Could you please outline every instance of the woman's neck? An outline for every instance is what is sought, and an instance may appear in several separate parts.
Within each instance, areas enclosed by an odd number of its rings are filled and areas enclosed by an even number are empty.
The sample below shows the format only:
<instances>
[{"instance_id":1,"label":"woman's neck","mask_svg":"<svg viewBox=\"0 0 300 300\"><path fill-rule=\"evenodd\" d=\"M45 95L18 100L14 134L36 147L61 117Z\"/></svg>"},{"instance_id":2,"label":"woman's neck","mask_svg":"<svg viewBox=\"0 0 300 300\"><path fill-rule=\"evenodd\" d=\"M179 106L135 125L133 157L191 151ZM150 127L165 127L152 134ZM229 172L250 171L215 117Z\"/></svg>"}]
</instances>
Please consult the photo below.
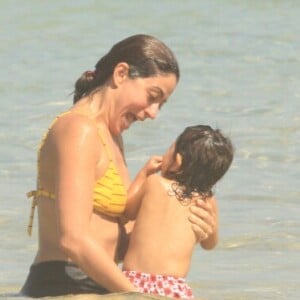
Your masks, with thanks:
<instances>
[{"instance_id":1,"label":"woman's neck","mask_svg":"<svg viewBox=\"0 0 300 300\"><path fill-rule=\"evenodd\" d=\"M77 102L72 108L73 111L76 112L80 113L95 121L96 124L108 127L108 116L109 106L108 108L109 101L106 101L106 99L105 95L102 91L98 91L98 92L88 96L84 97Z\"/></svg>"}]
</instances>

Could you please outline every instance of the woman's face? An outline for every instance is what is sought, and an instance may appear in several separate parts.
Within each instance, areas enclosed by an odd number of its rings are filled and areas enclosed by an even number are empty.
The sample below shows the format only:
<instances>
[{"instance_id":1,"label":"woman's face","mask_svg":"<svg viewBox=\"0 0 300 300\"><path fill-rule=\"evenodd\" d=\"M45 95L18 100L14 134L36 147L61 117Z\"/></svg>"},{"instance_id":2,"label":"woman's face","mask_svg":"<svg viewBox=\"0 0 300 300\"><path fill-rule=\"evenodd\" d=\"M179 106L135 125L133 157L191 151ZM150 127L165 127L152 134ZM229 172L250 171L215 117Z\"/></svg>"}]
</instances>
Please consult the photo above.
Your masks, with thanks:
<instances>
[{"instance_id":1,"label":"woman's face","mask_svg":"<svg viewBox=\"0 0 300 300\"><path fill-rule=\"evenodd\" d=\"M116 90L114 105L110 115L110 130L115 134L119 134L124 130L129 128L134 121L143 121L148 118L155 119L159 111L173 91L177 83L176 75L172 74L167 75L158 75L154 77L132 79L127 76L117 87Z\"/></svg>"}]
</instances>

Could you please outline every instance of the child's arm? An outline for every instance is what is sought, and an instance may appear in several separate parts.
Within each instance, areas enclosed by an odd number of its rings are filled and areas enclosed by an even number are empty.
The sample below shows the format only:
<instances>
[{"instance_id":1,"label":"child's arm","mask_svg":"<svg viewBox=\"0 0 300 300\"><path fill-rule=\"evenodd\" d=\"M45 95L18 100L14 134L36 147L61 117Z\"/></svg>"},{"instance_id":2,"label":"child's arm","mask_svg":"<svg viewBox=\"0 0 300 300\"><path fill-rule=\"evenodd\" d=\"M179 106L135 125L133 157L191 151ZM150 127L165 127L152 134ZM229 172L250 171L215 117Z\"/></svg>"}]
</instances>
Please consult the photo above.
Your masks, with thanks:
<instances>
[{"instance_id":1,"label":"child's arm","mask_svg":"<svg viewBox=\"0 0 300 300\"><path fill-rule=\"evenodd\" d=\"M217 245L218 239L218 212L217 203L215 197L211 197L206 199L205 201L201 200L198 200L196 205L192 206L191 209L192 214L189 219L192 224L192 227L196 236L197 236L199 242L202 247L207 250L213 249Z\"/></svg>"},{"instance_id":2,"label":"child's arm","mask_svg":"<svg viewBox=\"0 0 300 300\"><path fill-rule=\"evenodd\" d=\"M135 220L141 201L143 197L144 190L143 189L143 185L148 176L159 171L161 166L162 158L161 156L152 156L145 165L137 174L134 180L130 186L128 192L128 199L126 205L125 214L124 212L125 217L131 220Z\"/></svg>"}]
</instances>

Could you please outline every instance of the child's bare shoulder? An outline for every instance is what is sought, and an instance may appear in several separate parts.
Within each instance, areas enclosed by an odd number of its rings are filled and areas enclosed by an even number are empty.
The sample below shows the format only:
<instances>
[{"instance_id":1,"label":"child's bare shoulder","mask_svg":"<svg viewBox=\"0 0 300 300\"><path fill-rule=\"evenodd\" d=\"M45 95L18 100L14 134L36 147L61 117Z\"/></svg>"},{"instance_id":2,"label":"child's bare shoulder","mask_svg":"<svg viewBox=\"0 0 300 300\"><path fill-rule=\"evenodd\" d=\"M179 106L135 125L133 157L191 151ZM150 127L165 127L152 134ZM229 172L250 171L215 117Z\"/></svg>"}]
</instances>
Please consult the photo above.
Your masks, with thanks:
<instances>
[{"instance_id":1,"label":"child's bare shoulder","mask_svg":"<svg viewBox=\"0 0 300 300\"><path fill-rule=\"evenodd\" d=\"M153 174L147 177L146 181L145 182L146 187L149 186L157 185L161 183L161 179L162 179L160 175L156 173L154 174Z\"/></svg>"},{"instance_id":2,"label":"child's bare shoulder","mask_svg":"<svg viewBox=\"0 0 300 300\"><path fill-rule=\"evenodd\" d=\"M145 182L145 188L148 189L154 189L158 190L159 189L163 189L165 185L165 183L164 185L165 179L159 174L155 173L147 177L146 181Z\"/></svg>"},{"instance_id":3,"label":"child's bare shoulder","mask_svg":"<svg viewBox=\"0 0 300 300\"><path fill-rule=\"evenodd\" d=\"M170 183L171 181L163 177L159 174L155 173L147 177L147 179L145 183L145 189L149 190L153 192L155 191L160 192L158 191L166 190L170 185Z\"/></svg>"}]
</instances>

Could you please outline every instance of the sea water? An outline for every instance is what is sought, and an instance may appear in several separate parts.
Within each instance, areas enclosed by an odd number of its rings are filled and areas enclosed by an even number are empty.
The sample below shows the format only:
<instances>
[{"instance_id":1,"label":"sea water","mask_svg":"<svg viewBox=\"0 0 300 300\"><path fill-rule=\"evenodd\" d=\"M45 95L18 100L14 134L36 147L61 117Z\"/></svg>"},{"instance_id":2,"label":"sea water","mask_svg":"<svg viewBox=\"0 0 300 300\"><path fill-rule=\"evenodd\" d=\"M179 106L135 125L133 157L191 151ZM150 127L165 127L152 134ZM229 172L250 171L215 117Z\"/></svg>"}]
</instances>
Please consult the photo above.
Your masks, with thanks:
<instances>
[{"instance_id":1,"label":"sea water","mask_svg":"<svg viewBox=\"0 0 300 300\"><path fill-rule=\"evenodd\" d=\"M0 298L13 299L23 284L37 248L36 227L30 239L26 233L30 204L24 194L35 187L36 165L36 150L42 135L54 117L71 106L73 85L82 72L93 69L96 62L115 42L132 34L145 33L157 36L170 46L177 56L181 69L180 83L156 119L134 124L124 135L127 162L132 178L150 155L163 153L184 127L196 124L207 124L220 128L233 139L235 147L235 157L231 169L216 187L219 210L220 242L214 250L206 251L196 246L188 278L197 298L213 300L268 299L299 299L300 257L299 183L300 173L300 61L299 56L300 2L289 0L249 1L229 0L211 1L207 0L121 1L74 0L70 1L0 0L1 49L0 70L0 235Z\"/></svg>"}]
</instances>

